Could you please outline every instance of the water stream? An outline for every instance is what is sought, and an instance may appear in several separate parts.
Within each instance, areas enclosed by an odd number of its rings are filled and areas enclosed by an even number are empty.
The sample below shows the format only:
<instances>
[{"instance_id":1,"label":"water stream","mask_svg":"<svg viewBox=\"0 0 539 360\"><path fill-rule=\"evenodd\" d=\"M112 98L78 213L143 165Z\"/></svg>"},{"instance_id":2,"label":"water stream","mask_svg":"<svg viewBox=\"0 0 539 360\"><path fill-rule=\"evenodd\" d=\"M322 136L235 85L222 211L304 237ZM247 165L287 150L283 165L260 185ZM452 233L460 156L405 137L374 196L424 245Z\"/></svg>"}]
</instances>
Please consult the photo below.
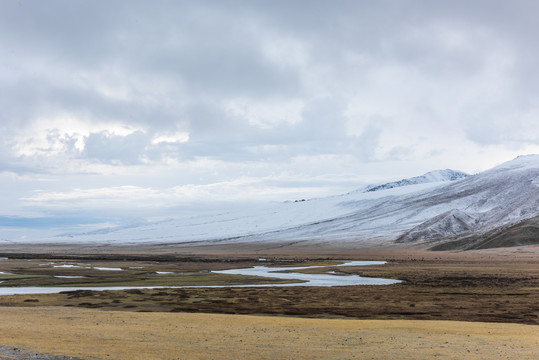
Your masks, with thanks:
<instances>
[{"instance_id":1,"label":"water stream","mask_svg":"<svg viewBox=\"0 0 539 360\"><path fill-rule=\"evenodd\" d=\"M279 284L234 285L194 286L109 286L99 287L85 286L71 287L67 286L45 287L0 287L0 295L41 294L80 290L102 291L109 290L148 289L171 288L189 288L204 287L208 288L235 287L273 287L277 286L281 287L286 286L344 286L367 285L387 285L400 283L400 280L378 278L362 277L357 275L341 274L334 271L322 274L305 274L293 271L297 270L326 267L327 266L281 267L254 266L256 267L213 271L214 273L223 274L232 274L241 275L260 276L299 281L295 283ZM382 265L386 263L382 261L348 261L339 265L333 265L331 267L350 266Z\"/></svg>"},{"instance_id":2,"label":"water stream","mask_svg":"<svg viewBox=\"0 0 539 360\"><path fill-rule=\"evenodd\" d=\"M327 267L328 266L278 267L256 266L251 268L233 269L228 270L214 271L214 273L228 274L251 275L277 278L282 279L304 281L300 283L286 284L262 284L256 286L340 286L363 285L386 285L400 283L400 280L377 278L363 277L356 275L340 274L337 272L329 272L322 274L306 274L293 271L298 270ZM381 265L386 263L383 261L349 261L339 265L334 265L331 267L354 266Z\"/></svg>"}]
</instances>

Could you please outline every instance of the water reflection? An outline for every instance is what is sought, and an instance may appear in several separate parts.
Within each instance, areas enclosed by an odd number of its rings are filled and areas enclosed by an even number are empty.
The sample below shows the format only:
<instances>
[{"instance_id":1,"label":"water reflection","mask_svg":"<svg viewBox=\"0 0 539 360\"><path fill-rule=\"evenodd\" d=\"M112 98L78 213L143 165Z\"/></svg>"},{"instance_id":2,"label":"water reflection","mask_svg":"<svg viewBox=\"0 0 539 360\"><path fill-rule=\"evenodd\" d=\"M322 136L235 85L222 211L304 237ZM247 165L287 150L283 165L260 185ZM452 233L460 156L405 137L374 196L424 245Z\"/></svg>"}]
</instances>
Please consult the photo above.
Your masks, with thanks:
<instances>
[{"instance_id":1,"label":"water reflection","mask_svg":"<svg viewBox=\"0 0 539 360\"><path fill-rule=\"evenodd\" d=\"M343 286L366 285L387 285L400 283L400 280L377 278L362 277L357 275L352 275L335 273L334 271L322 274L306 274L294 272L296 270L327 267L328 266L286 267L278 267L256 266L251 268L233 269L217 271L213 273L260 276L291 280L296 280L299 282L284 284L231 285L199 286L126 286L92 287L91 286L67 287L0 287L0 295L35 294L57 293L66 291L85 290L99 291L112 290L145 289L176 288L192 288L205 287L210 288L233 287L248 287L303 286ZM382 261L349 261L339 265L333 265L330 267L349 266L381 265L386 263ZM107 268L108 271L113 268Z\"/></svg>"},{"instance_id":2,"label":"water reflection","mask_svg":"<svg viewBox=\"0 0 539 360\"><path fill-rule=\"evenodd\" d=\"M228 274L249 275L269 277L291 280L298 280L302 283L284 284L265 284L256 286L342 286L365 285L388 285L402 282L398 280L378 278L363 277L356 275L338 274L333 271L322 274L306 274L293 271L315 268L322 268L328 266L286 267L278 267L256 266L251 268L235 269L219 271L214 271L215 273ZM385 261L350 261L339 265L335 265L331 267L350 266L383 265Z\"/></svg>"}]
</instances>

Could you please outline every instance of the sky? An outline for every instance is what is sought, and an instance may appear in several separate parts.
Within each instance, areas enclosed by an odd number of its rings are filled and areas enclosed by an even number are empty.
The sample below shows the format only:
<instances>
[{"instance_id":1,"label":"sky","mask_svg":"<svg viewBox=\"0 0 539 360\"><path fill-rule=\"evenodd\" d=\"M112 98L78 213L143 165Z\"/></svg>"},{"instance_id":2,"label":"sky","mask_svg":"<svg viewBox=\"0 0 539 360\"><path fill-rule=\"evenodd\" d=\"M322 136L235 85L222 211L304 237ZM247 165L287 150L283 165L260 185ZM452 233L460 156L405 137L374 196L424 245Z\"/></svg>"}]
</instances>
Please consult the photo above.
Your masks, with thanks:
<instances>
[{"instance_id":1,"label":"sky","mask_svg":"<svg viewBox=\"0 0 539 360\"><path fill-rule=\"evenodd\" d=\"M431 170L449 168L474 174L523 154L539 153L539 61L537 1L456 0L250 1L188 1L0 0L0 229L91 226L190 214L217 203L230 208L241 202L280 201L327 196L351 191L365 185L419 175Z\"/></svg>"}]
</instances>

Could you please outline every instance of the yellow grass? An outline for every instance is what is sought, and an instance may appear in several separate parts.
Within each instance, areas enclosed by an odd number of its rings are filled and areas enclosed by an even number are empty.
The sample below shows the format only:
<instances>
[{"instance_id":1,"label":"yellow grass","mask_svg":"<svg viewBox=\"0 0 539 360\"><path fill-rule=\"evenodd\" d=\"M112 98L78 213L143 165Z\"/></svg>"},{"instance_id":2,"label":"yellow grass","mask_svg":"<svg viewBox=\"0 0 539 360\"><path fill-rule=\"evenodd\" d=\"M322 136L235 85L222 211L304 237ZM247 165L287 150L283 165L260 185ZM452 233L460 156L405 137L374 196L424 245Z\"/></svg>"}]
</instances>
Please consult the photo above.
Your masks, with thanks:
<instances>
[{"instance_id":1,"label":"yellow grass","mask_svg":"<svg viewBox=\"0 0 539 360\"><path fill-rule=\"evenodd\" d=\"M539 352L539 326L515 324L475 323L448 321L388 320L330 320L258 316L174 313L146 313L103 311L76 308L41 307L37 308L0 308L0 344L27 348L44 353L60 354L88 359L253 359L368 359L537 359Z\"/></svg>"}]
</instances>

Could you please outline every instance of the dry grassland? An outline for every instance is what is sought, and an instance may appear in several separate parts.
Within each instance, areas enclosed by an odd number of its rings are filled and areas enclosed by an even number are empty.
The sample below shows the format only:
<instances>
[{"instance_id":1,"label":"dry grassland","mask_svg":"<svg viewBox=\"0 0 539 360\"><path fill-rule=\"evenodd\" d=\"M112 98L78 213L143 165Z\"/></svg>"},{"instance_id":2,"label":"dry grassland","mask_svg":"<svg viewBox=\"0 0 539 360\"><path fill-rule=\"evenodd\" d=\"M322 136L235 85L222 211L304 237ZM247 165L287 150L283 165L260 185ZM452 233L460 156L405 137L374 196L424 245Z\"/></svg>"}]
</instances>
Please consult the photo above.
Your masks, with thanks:
<instances>
[{"instance_id":1,"label":"dry grassland","mask_svg":"<svg viewBox=\"0 0 539 360\"><path fill-rule=\"evenodd\" d=\"M37 308L0 308L0 344L29 348L43 353L60 354L88 359L262 359L471 359L536 359L539 352L539 326L516 324L475 323L448 321L382 320L338 320L210 314L117 312L75 308L41 307Z\"/></svg>"},{"instance_id":2,"label":"dry grassland","mask_svg":"<svg viewBox=\"0 0 539 360\"><path fill-rule=\"evenodd\" d=\"M307 259L347 258L390 261L385 266L347 267L334 268L340 272L405 280L402 284L386 286L319 288L217 288L137 290L113 292L95 292L83 291L59 294L6 296L0 298L0 345L29 349L35 352L72 356L83 359L417 359L505 359L534 360L539 358L539 250L538 246L499 250L443 253L396 249L392 251L333 252L330 256L320 252L280 254L280 258L292 264ZM40 265L53 254L47 253L0 262L0 270L15 275L3 274L2 286L47 285L81 281L81 279L58 279L53 276L86 276L84 284L148 284L156 282L170 285L188 282L220 283L252 281L248 279L215 278L208 270L255 265L258 255L272 260L272 253L261 253L257 251L235 257L217 251L211 257L193 260L152 254L125 259L115 253L110 259L104 254L91 259L79 254L62 262L57 254L53 261L69 263L76 261L91 262L93 266L128 268L122 272L91 271L87 269L49 267ZM30 359L5 355L0 350L0 359ZM304 316L300 318L278 316L252 316L261 314ZM172 271L176 274L158 275L155 271ZM326 272L329 268L309 270L309 272Z\"/></svg>"}]
</instances>

